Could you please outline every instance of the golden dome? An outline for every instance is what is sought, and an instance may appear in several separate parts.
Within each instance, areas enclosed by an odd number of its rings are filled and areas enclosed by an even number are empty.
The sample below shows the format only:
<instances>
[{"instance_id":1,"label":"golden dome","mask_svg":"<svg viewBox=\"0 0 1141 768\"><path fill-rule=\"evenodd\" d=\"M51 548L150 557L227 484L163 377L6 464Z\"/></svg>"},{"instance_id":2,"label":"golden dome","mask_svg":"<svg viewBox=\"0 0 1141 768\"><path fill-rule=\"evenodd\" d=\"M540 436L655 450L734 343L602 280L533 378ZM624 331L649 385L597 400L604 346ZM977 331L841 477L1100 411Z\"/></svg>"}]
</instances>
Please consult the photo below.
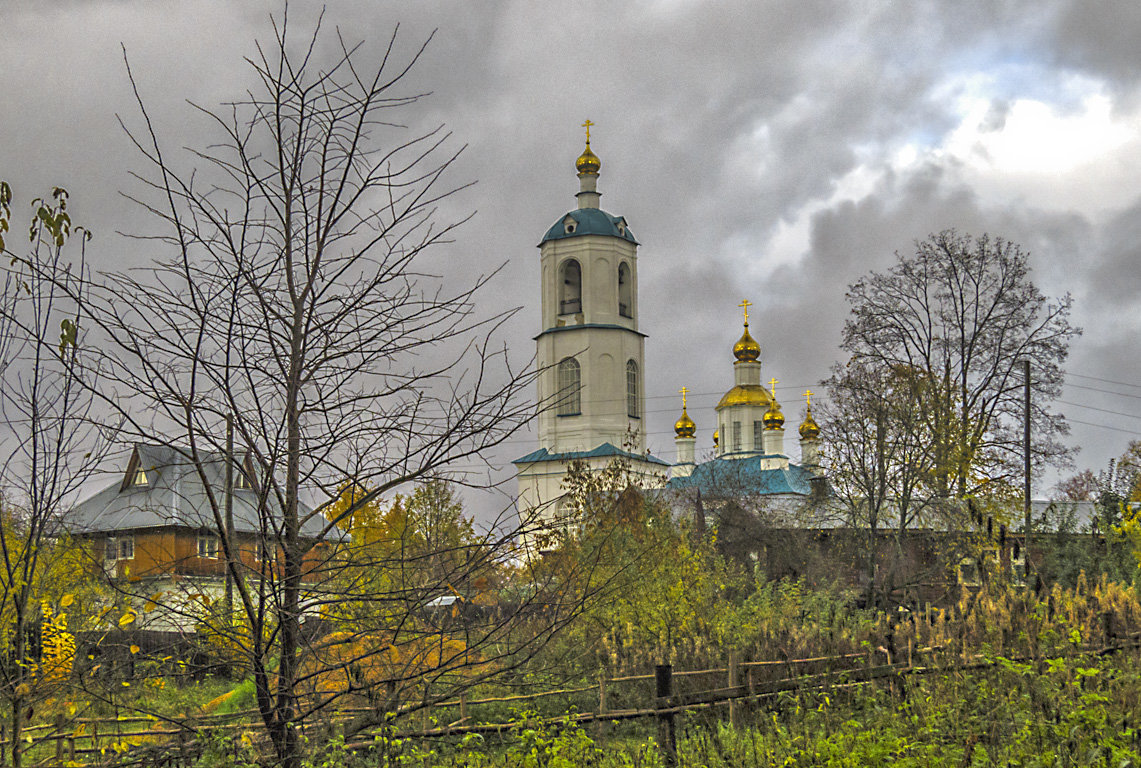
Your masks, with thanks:
<instances>
[{"instance_id":1,"label":"golden dome","mask_svg":"<svg viewBox=\"0 0 1141 768\"><path fill-rule=\"evenodd\" d=\"M597 174L600 169L600 160L592 151L590 147L589 140L587 140L585 150L576 160L576 168L579 174L584 174L588 173Z\"/></svg>"},{"instance_id":2,"label":"golden dome","mask_svg":"<svg viewBox=\"0 0 1141 768\"><path fill-rule=\"evenodd\" d=\"M799 434L802 439L815 439L819 436L820 428L814 420L811 413L810 405L804 420L799 428Z\"/></svg>"},{"instance_id":3,"label":"golden dome","mask_svg":"<svg viewBox=\"0 0 1141 768\"><path fill-rule=\"evenodd\" d=\"M743 335L733 347L733 354L737 361L744 362L754 362L759 359L760 351L759 343L752 338L748 331L748 324L746 323Z\"/></svg>"},{"instance_id":4,"label":"golden dome","mask_svg":"<svg viewBox=\"0 0 1141 768\"><path fill-rule=\"evenodd\" d=\"M768 409L773 400L768 390L760 385L744 384L735 386L722 397L715 410L719 410L728 406L746 405L759 407Z\"/></svg>"},{"instance_id":5,"label":"golden dome","mask_svg":"<svg viewBox=\"0 0 1141 768\"><path fill-rule=\"evenodd\" d=\"M713 434L713 442L715 446L718 445L719 441L719 430L715 430Z\"/></svg>"},{"instance_id":6,"label":"golden dome","mask_svg":"<svg viewBox=\"0 0 1141 768\"><path fill-rule=\"evenodd\" d=\"M776 400L774 398L768 410L764 415L763 420L765 428L771 430L781 428L785 420L783 415Z\"/></svg>"},{"instance_id":7,"label":"golden dome","mask_svg":"<svg viewBox=\"0 0 1141 768\"><path fill-rule=\"evenodd\" d=\"M688 415L685 407L683 405L683 412L681 416L675 423L674 427L677 438L693 438L696 430L696 425Z\"/></svg>"}]
</instances>

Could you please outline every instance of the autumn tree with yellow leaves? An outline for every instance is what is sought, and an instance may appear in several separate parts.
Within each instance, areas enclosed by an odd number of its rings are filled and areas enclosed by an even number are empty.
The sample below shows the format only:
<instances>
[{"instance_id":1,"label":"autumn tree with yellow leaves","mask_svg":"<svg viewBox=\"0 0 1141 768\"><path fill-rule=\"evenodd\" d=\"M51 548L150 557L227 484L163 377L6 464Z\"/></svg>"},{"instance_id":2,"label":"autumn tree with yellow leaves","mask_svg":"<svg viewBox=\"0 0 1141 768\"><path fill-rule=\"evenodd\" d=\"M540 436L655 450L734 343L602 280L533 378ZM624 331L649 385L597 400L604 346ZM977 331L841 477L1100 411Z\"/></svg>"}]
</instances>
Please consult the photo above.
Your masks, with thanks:
<instances>
[{"instance_id":1,"label":"autumn tree with yellow leaves","mask_svg":"<svg viewBox=\"0 0 1141 768\"><path fill-rule=\"evenodd\" d=\"M329 632L311 647L305 661L309 702L351 695L386 712L397 712L455 692L521 663L533 638L520 618L517 605L503 606L498 589L515 575L510 548L503 532L478 532L466 516L453 487L437 479L416 486L410 495L399 494L386 502L375 499L343 515L367 489L349 485L327 512L347 533L336 560L336 575L324 590L338 598L324 606L323 617Z\"/></svg>"},{"instance_id":2,"label":"autumn tree with yellow leaves","mask_svg":"<svg viewBox=\"0 0 1141 768\"><path fill-rule=\"evenodd\" d=\"M22 765L24 744L20 734L36 707L67 681L74 655L74 641L58 608L71 605L85 586L77 582L87 571L84 550L70 543L64 526L67 508L101 456L104 445L88 419L93 401L78 370L85 327L79 283L84 271L84 249L90 233L72 223L66 191L56 188L49 197L33 200L31 225L13 230L13 192L7 184L0 181L0 252L3 256L0 279L0 491L0 695L8 725L8 761L16 768ZM26 248L19 246L21 229L27 235Z\"/></svg>"}]
</instances>

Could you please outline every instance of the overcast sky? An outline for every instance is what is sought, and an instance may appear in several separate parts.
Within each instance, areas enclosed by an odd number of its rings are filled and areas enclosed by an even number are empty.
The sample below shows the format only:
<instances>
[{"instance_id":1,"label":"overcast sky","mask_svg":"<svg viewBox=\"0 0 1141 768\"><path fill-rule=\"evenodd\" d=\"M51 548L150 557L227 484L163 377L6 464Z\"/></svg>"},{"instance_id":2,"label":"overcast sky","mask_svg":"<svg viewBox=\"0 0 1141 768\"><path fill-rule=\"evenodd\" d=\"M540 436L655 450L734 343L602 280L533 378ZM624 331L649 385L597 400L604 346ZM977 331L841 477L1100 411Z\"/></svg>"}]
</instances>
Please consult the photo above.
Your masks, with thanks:
<instances>
[{"instance_id":1,"label":"overcast sky","mask_svg":"<svg viewBox=\"0 0 1141 768\"><path fill-rule=\"evenodd\" d=\"M689 0L558 3L329 1L326 24L378 45L399 25L403 51L439 30L413 77L414 86L434 93L408 117L415 129L445 123L465 150L453 179L479 183L446 205L443 217L478 211L442 257L470 272L507 264L486 300L525 307L507 332L522 361L532 353L539 312L538 240L575 202L574 160L582 148L582 120L594 120L592 147L602 159L602 207L625 217L640 242L640 328L649 335L646 348L649 442L654 454L673 459L672 429L682 385L688 386L701 449L710 447L714 402L732 384L731 347L740 332L738 301L748 297L766 379L774 376L791 427L800 421L802 391L828 375L846 313L845 287L870 269L883 270L927 233L947 228L1005 236L1031 251L1035 280L1047 295L1074 294L1074 321L1086 332L1072 347L1062 411L1071 419L1078 468L1099 469L1141 433L1141 268L1141 3L1023 2L844 3ZM253 81L244 58L271 37L269 17L281 3L230 0L6 2L0 13L0 173L23 202L60 184L70 190L73 215L97 233L91 257L99 269L141 264L150 257L139 243L114 234L147 227L141 213L118 194L143 165L116 121L138 122L122 60L124 45L150 110L170 146L201 144L207 126L185 101L211 106L239 96ZM311 21L316 4L293 2L291 12L299 28ZM508 460L533 450L534 438L521 437L498 458Z\"/></svg>"}]
</instances>

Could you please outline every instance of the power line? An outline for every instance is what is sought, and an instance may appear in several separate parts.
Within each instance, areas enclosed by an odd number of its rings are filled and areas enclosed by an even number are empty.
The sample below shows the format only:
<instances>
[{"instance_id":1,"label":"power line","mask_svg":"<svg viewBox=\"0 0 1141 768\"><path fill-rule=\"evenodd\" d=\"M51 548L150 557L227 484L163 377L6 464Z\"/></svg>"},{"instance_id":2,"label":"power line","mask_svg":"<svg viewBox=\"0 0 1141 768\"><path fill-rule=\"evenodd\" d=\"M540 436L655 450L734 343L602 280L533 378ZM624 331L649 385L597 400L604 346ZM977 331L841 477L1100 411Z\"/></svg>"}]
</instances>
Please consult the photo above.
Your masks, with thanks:
<instances>
[{"instance_id":1,"label":"power line","mask_svg":"<svg viewBox=\"0 0 1141 768\"><path fill-rule=\"evenodd\" d=\"M1141 389L1141 385L1096 377L1068 372L1065 374L1069 376L1118 385L1137 389Z\"/></svg>"},{"instance_id":2,"label":"power line","mask_svg":"<svg viewBox=\"0 0 1141 768\"><path fill-rule=\"evenodd\" d=\"M1130 434L1136 436L1141 436L1141 431L1121 428L1112 426L1081 421L1076 419L1066 419L1071 423L1119 432Z\"/></svg>"},{"instance_id":3,"label":"power line","mask_svg":"<svg viewBox=\"0 0 1141 768\"><path fill-rule=\"evenodd\" d=\"M1103 413L1137 419L1141 419L1141 415L1132 414L1128 413L1110 410L1082 404L1067 402L1068 401L1056 400L1060 404L1067 405L1100 412Z\"/></svg>"},{"instance_id":4,"label":"power line","mask_svg":"<svg viewBox=\"0 0 1141 768\"><path fill-rule=\"evenodd\" d=\"M1132 399L1141 400L1141 395L1135 395L1092 387L1076 384L1069 384L1067 386L1072 388L1114 395L1115 396L1128 398Z\"/></svg>"}]
</instances>

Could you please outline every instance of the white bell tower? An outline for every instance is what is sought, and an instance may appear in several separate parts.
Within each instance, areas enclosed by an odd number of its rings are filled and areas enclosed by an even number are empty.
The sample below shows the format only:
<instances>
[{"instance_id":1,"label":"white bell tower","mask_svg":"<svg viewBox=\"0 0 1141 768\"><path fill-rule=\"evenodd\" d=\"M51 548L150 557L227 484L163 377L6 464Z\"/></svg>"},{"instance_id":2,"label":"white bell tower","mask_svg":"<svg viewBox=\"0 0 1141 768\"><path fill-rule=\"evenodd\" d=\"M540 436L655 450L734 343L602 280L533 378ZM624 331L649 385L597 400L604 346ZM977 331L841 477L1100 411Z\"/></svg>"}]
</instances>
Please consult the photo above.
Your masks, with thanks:
<instances>
[{"instance_id":1,"label":"white bell tower","mask_svg":"<svg viewBox=\"0 0 1141 768\"><path fill-rule=\"evenodd\" d=\"M540 241L541 285L541 329L536 339L541 412L538 419L539 450L515 461L519 469L520 511L556 506L563 494L562 479L568 462L579 458L601 468L618 456L624 456L637 472L648 468L663 471L667 463L645 456L644 401L644 335L638 330L637 243L624 218L600 210L597 184L601 162L591 150L588 119L586 147L575 163L580 184L577 207L559 218Z\"/></svg>"}]
</instances>

